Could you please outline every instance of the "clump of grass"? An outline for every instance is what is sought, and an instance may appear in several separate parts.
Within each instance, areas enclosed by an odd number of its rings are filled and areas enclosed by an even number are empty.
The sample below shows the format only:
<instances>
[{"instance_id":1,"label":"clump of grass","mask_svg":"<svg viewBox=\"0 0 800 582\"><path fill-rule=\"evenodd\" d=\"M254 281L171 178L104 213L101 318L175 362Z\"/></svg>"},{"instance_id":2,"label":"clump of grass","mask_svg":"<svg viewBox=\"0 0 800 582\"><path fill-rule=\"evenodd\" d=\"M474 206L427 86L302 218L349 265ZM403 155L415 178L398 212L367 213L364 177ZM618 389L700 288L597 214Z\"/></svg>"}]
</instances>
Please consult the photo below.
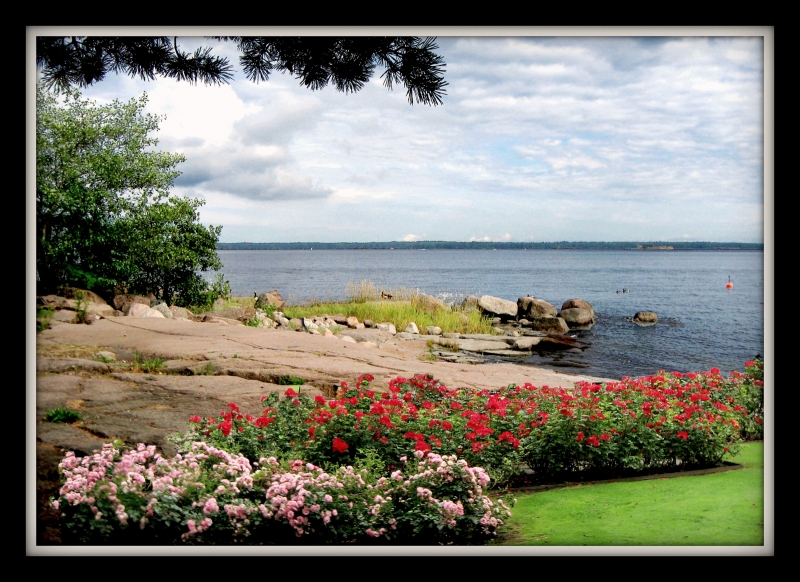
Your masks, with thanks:
<instances>
[{"instance_id":1,"label":"clump of grass","mask_svg":"<svg viewBox=\"0 0 800 582\"><path fill-rule=\"evenodd\" d=\"M288 375L283 375L277 378L276 384L280 385L284 385L299 386L304 384L305 380L301 378Z\"/></svg>"},{"instance_id":2,"label":"clump of grass","mask_svg":"<svg viewBox=\"0 0 800 582\"><path fill-rule=\"evenodd\" d=\"M257 317L253 317L251 318L250 318L245 321L245 325L252 327L258 328L263 326L263 321Z\"/></svg>"},{"instance_id":3,"label":"clump of grass","mask_svg":"<svg viewBox=\"0 0 800 582\"><path fill-rule=\"evenodd\" d=\"M53 307L49 306L41 306L37 308L36 327L37 333L42 331L48 328L53 317L55 311Z\"/></svg>"},{"instance_id":4,"label":"clump of grass","mask_svg":"<svg viewBox=\"0 0 800 582\"><path fill-rule=\"evenodd\" d=\"M164 360L161 358L153 357L155 358L149 358L145 356L138 351L136 351L133 365L135 371L140 371L146 373L152 373L158 371L163 366Z\"/></svg>"},{"instance_id":5,"label":"clump of grass","mask_svg":"<svg viewBox=\"0 0 800 582\"><path fill-rule=\"evenodd\" d=\"M209 361L198 369L194 370L194 375L205 375L212 376L217 374L217 367L215 361Z\"/></svg>"},{"instance_id":6,"label":"clump of grass","mask_svg":"<svg viewBox=\"0 0 800 582\"><path fill-rule=\"evenodd\" d=\"M58 407L48 411L44 419L48 422L72 423L81 419L80 414L76 411L62 407Z\"/></svg>"}]
</instances>

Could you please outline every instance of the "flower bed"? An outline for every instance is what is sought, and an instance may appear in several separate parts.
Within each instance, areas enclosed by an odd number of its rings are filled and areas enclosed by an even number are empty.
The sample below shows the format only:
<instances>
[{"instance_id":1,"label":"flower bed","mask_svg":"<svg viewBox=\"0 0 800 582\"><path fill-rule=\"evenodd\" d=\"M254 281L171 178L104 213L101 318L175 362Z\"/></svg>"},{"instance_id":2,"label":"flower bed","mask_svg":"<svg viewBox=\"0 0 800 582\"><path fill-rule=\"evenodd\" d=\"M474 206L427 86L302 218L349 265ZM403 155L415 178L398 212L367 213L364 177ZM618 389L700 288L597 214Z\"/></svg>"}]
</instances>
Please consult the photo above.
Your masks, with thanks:
<instances>
[{"instance_id":1,"label":"flower bed","mask_svg":"<svg viewBox=\"0 0 800 582\"><path fill-rule=\"evenodd\" d=\"M763 361L747 362L744 372L722 378L717 368L703 373L668 373L604 384L580 383L573 389L511 385L493 392L450 389L428 376L394 379L385 393L370 389L372 376L361 376L353 389L342 382L337 399L307 398L289 388L282 399L275 392L261 399L264 407L258 417L242 412L234 402L216 418L190 417L188 432L171 437L183 453L167 460L145 445L129 451L110 444L94 455L80 459L69 453L61 464L64 483L56 507L62 510L66 543L289 543L293 540L317 543L481 543L495 534L510 510L504 501L491 501L484 492L489 486L501 487L525 474L539 482L635 472L717 466L727 452L735 452L742 437L759 438L763 429Z\"/></svg>"},{"instance_id":2,"label":"flower bed","mask_svg":"<svg viewBox=\"0 0 800 582\"><path fill-rule=\"evenodd\" d=\"M331 472L300 460L282 463L273 457L252 464L245 458L197 441L187 453L166 460L151 446L125 450L109 444L91 456L78 458L69 452L60 465L64 481L60 498L53 504L63 512L64 543L112 544L237 543L256 544L327 543L480 543L493 536L510 512L502 500L491 501L482 491L489 479L483 469L469 467L465 461L448 456L418 454L411 460L404 459L390 477L375 478L370 472L342 466Z\"/></svg>"},{"instance_id":3,"label":"flower bed","mask_svg":"<svg viewBox=\"0 0 800 582\"><path fill-rule=\"evenodd\" d=\"M495 391L473 391L466 388L450 389L428 376L392 379L387 393L370 390L371 376L362 376L353 389L343 382L336 400L310 399L289 389L282 400L274 393L263 399L264 409L258 417L243 414L234 402L216 418L191 417L188 434L177 436L173 441L185 445L200 439L230 451L240 452L252 460L267 456L300 458L324 467L351 462L368 451L380 458L387 470L401 458L417 452L456 455L474 466L484 467L498 487L525 469L533 470L541 480L584 471L612 474L625 470L636 470L707 467L718 464L726 453L734 451L742 435L759 438L763 415L763 362L747 362L745 374L735 372L726 380L716 368L700 373L668 373L604 384L579 383L574 389L512 385Z\"/></svg>"}]
</instances>

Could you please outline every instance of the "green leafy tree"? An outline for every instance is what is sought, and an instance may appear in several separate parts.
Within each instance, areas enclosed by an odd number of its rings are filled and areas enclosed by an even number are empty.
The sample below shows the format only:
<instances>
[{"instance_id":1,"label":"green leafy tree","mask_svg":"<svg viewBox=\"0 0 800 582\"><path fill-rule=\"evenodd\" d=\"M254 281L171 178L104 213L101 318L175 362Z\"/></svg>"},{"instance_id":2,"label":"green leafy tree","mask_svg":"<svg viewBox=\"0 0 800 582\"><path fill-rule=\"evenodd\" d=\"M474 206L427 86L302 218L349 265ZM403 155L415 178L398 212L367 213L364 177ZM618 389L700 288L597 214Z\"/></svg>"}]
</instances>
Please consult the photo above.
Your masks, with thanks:
<instances>
[{"instance_id":1,"label":"green leafy tree","mask_svg":"<svg viewBox=\"0 0 800 582\"><path fill-rule=\"evenodd\" d=\"M399 84L405 85L409 103L441 104L447 83L444 79L445 64L442 56L435 53L438 47L432 37L234 37L210 37L235 43L240 54L240 63L247 78L254 82L267 81L272 72L290 73L309 89L318 90L332 83L340 91L347 93L359 91L373 75L377 67L385 69L381 77L388 90ZM191 54L180 49L176 37L42 37L36 39L37 65L49 86L62 90L72 87L85 87L103 79L109 71L149 80L159 77L210 84L226 84L233 79L233 69L226 58L213 55L210 47L200 47Z\"/></svg>"},{"instance_id":2,"label":"green leafy tree","mask_svg":"<svg viewBox=\"0 0 800 582\"><path fill-rule=\"evenodd\" d=\"M148 100L145 94L124 104L117 100L103 107L81 98L77 89L65 89L63 102L41 84L37 87L37 268L40 292L51 292L63 285L76 286L107 294L120 285L134 292L151 292L171 303L176 298L181 305L206 301L207 285L198 272L221 268L215 248L222 227L203 227L198 221L198 207L204 203L200 200L169 196L169 190L180 173L175 167L184 160L182 155L153 151L158 142L151 134L157 130L160 117L142 112Z\"/></svg>"}]
</instances>

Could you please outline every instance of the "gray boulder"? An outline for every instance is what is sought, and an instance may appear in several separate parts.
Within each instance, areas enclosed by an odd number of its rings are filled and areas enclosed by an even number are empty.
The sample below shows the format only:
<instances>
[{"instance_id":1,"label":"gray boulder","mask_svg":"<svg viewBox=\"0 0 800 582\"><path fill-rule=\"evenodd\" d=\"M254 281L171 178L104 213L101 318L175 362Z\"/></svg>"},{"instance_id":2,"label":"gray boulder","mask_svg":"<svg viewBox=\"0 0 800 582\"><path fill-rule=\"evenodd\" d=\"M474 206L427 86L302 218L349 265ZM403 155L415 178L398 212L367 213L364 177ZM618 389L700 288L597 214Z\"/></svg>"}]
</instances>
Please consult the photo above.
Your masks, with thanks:
<instances>
[{"instance_id":1,"label":"gray boulder","mask_svg":"<svg viewBox=\"0 0 800 582\"><path fill-rule=\"evenodd\" d=\"M169 319L173 319L174 316L167 304L163 302L157 302L152 305L151 308L160 312L165 318Z\"/></svg>"},{"instance_id":2,"label":"gray boulder","mask_svg":"<svg viewBox=\"0 0 800 582\"><path fill-rule=\"evenodd\" d=\"M562 334L569 332L569 326L563 317L551 316L547 315L531 319L526 326L534 331Z\"/></svg>"},{"instance_id":3,"label":"gray boulder","mask_svg":"<svg viewBox=\"0 0 800 582\"><path fill-rule=\"evenodd\" d=\"M447 309L447 305L441 300L428 294L418 293L412 300L412 305L413 305L422 310L430 312L434 312L441 309Z\"/></svg>"},{"instance_id":4,"label":"gray boulder","mask_svg":"<svg viewBox=\"0 0 800 582\"><path fill-rule=\"evenodd\" d=\"M254 307L263 309L272 306L279 310L285 306L285 301L277 290L274 290L269 292L260 294L256 299Z\"/></svg>"},{"instance_id":5,"label":"gray boulder","mask_svg":"<svg viewBox=\"0 0 800 582\"><path fill-rule=\"evenodd\" d=\"M572 308L563 309L558 313L558 317L563 319L569 327L580 326L594 324L594 310L575 307Z\"/></svg>"},{"instance_id":6,"label":"gray boulder","mask_svg":"<svg viewBox=\"0 0 800 582\"><path fill-rule=\"evenodd\" d=\"M478 309L478 302L479 298L470 294L469 296L465 297L461 304L461 309Z\"/></svg>"},{"instance_id":7,"label":"gray boulder","mask_svg":"<svg viewBox=\"0 0 800 582\"><path fill-rule=\"evenodd\" d=\"M405 330L406 333L415 334L419 334L419 330L415 322L411 321L407 326Z\"/></svg>"},{"instance_id":8,"label":"gray boulder","mask_svg":"<svg viewBox=\"0 0 800 582\"><path fill-rule=\"evenodd\" d=\"M535 347L542 341L543 337L523 337L516 340L513 345L513 349L518 350L530 350Z\"/></svg>"},{"instance_id":9,"label":"gray boulder","mask_svg":"<svg viewBox=\"0 0 800 582\"><path fill-rule=\"evenodd\" d=\"M170 310L174 318L180 318L189 320L194 321L198 318L190 311L188 309L176 306L170 306Z\"/></svg>"},{"instance_id":10,"label":"gray boulder","mask_svg":"<svg viewBox=\"0 0 800 582\"><path fill-rule=\"evenodd\" d=\"M587 302L581 299L576 298L565 301L562 305L561 309L557 315L563 318L570 327L590 325L595 324L595 313L593 307Z\"/></svg>"},{"instance_id":11,"label":"gray boulder","mask_svg":"<svg viewBox=\"0 0 800 582\"><path fill-rule=\"evenodd\" d=\"M138 317L145 318L166 318L166 316L160 311L153 308L148 308Z\"/></svg>"},{"instance_id":12,"label":"gray boulder","mask_svg":"<svg viewBox=\"0 0 800 582\"><path fill-rule=\"evenodd\" d=\"M564 302L561 307L562 312L564 310L573 308L586 309L591 311L594 316L594 311L592 306L587 302L581 299L574 298L576 299L571 299Z\"/></svg>"},{"instance_id":13,"label":"gray boulder","mask_svg":"<svg viewBox=\"0 0 800 582\"><path fill-rule=\"evenodd\" d=\"M522 318L532 319L545 316L556 316L558 311L556 307L546 301L529 296L519 298L517 302L518 316Z\"/></svg>"},{"instance_id":14,"label":"gray boulder","mask_svg":"<svg viewBox=\"0 0 800 582\"><path fill-rule=\"evenodd\" d=\"M517 312L517 305L515 302L506 300L496 297L485 295L478 299L477 306L483 313L503 319L509 319L516 318Z\"/></svg>"},{"instance_id":15,"label":"gray boulder","mask_svg":"<svg viewBox=\"0 0 800 582\"><path fill-rule=\"evenodd\" d=\"M647 324L653 324L657 323L658 319L657 314L651 311L640 311L635 314L634 319L635 322Z\"/></svg>"},{"instance_id":16,"label":"gray boulder","mask_svg":"<svg viewBox=\"0 0 800 582\"><path fill-rule=\"evenodd\" d=\"M396 335L397 332L395 326L391 323L380 323L375 326L377 329L391 333L392 335Z\"/></svg>"},{"instance_id":17,"label":"gray boulder","mask_svg":"<svg viewBox=\"0 0 800 582\"><path fill-rule=\"evenodd\" d=\"M150 310L149 304L147 305L137 302L135 303L126 304L128 309L127 308L126 315L129 317L139 318L143 316L143 314Z\"/></svg>"}]
</instances>

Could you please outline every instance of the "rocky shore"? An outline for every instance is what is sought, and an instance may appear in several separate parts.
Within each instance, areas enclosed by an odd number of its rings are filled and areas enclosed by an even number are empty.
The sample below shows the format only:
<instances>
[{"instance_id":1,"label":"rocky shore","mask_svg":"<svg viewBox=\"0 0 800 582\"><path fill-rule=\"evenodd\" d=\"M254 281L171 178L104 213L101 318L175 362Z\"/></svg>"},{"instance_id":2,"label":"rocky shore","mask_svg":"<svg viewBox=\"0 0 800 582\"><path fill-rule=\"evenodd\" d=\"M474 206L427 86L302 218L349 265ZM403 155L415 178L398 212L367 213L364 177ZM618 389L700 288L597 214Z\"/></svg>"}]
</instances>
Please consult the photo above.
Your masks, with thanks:
<instances>
[{"instance_id":1,"label":"rocky shore","mask_svg":"<svg viewBox=\"0 0 800 582\"><path fill-rule=\"evenodd\" d=\"M58 305L47 328L37 334L35 386L28 387L36 396L35 425L36 459L36 507L29 524L38 545L60 544L58 516L48 502L59 488L58 464L68 449L85 456L105 443L118 439L128 444L151 443L167 454L175 454L165 436L185 429L190 415L215 415L233 400L246 412L259 413L261 396L273 391L283 394L291 382L303 395L332 397L342 380L353 384L361 374L373 374L376 390L385 390L390 379L428 373L447 385L494 389L513 383L530 382L535 385L571 386L580 381L605 381L612 380L515 365L511 362L472 365L484 354L524 354L542 343L574 347L568 337L534 330L515 318L496 321L504 335L420 333L407 329L399 332L382 323L338 320L336 315L284 323L278 310L245 308L240 312L194 315L176 308L131 298L116 307L98 299L87 302L84 294L79 301L74 297L43 297L39 305ZM78 411L82 419L72 424L46 422L46 413L59 406ZM78 312L90 325L75 323ZM253 318L272 322L254 326Z\"/></svg>"}]
</instances>

